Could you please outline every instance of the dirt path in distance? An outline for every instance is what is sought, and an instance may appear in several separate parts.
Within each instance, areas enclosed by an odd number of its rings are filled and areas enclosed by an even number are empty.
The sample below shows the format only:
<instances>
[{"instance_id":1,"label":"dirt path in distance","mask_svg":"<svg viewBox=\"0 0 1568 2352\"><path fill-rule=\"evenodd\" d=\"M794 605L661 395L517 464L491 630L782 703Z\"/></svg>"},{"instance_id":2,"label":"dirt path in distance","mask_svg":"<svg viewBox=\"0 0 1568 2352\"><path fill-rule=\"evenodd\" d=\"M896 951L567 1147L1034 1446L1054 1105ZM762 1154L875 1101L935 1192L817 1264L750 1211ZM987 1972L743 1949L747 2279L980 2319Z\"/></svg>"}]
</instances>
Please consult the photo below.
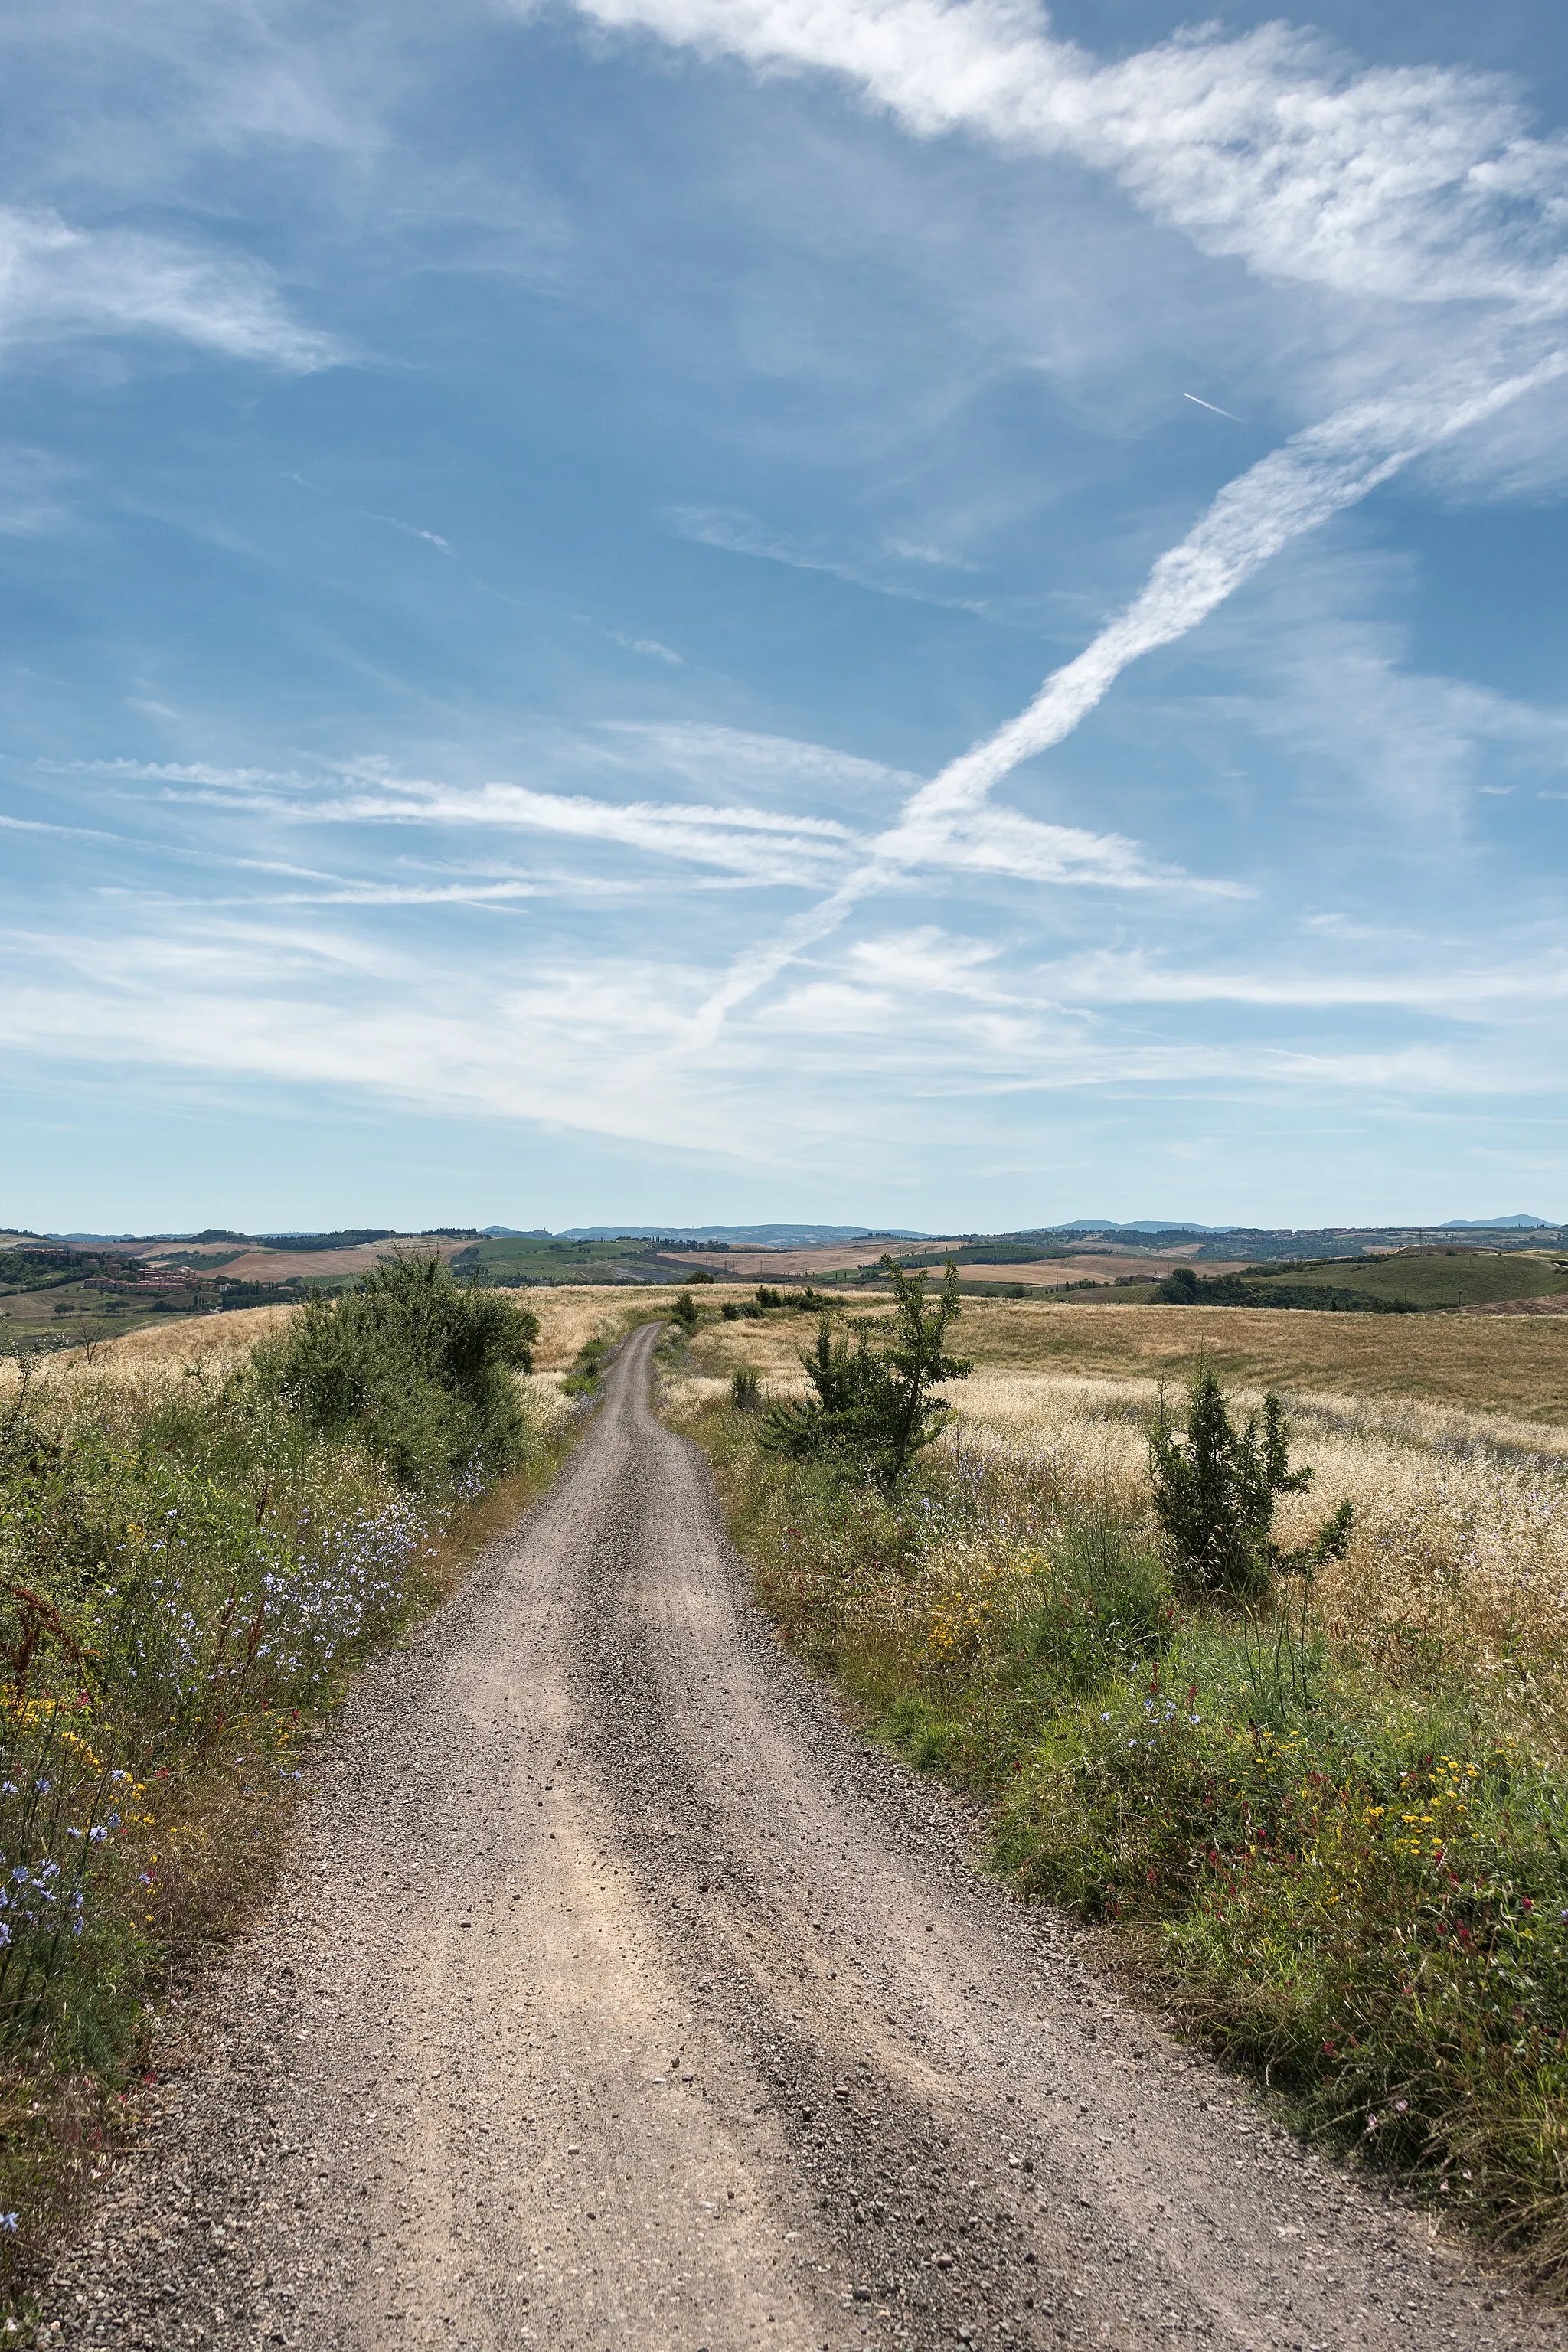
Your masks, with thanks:
<instances>
[{"instance_id":1,"label":"dirt path in distance","mask_svg":"<svg viewBox=\"0 0 1568 2352\"><path fill-rule=\"evenodd\" d=\"M1173 2044L1081 1964L1060 1926L975 1874L971 1817L844 1729L827 1695L798 1674L750 1603L699 1455L648 1410L650 1328L626 1344L607 1377L603 1405L558 1487L411 1646L372 1672L343 1715L305 1812L300 1852L268 1917L182 2025L151 2127L47 2283L39 2339L51 2346L307 2347L309 2352L860 2352L860 2347L1107 2347L1191 2352L1568 2347L1568 2326L1434 2240L1425 2219L1282 2137L1229 2077Z\"/></svg>"}]
</instances>

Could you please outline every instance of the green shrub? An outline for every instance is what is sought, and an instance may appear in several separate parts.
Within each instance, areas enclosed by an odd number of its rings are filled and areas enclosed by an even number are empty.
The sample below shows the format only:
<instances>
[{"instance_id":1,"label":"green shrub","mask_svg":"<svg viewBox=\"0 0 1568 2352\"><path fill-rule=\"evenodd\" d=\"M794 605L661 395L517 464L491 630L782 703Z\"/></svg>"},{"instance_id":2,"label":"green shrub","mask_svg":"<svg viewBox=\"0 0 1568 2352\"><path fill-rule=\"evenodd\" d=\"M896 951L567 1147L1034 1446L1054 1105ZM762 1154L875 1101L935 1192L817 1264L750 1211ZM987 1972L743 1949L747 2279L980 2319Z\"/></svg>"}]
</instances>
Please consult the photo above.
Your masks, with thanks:
<instances>
[{"instance_id":1,"label":"green shrub","mask_svg":"<svg viewBox=\"0 0 1568 2352\"><path fill-rule=\"evenodd\" d=\"M758 1409L761 1396L760 1374L753 1368L741 1368L732 1375L730 1391L731 1406L739 1412L752 1412Z\"/></svg>"},{"instance_id":2,"label":"green shrub","mask_svg":"<svg viewBox=\"0 0 1568 2352\"><path fill-rule=\"evenodd\" d=\"M1265 1399L1261 1422L1252 1413L1239 1432L1233 1424L1223 1391L1211 1368L1202 1367L1190 1381L1185 1437L1174 1434L1163 1392L1149 1447L1152 1506L1181 1578L1194 1591L1242 1599L1267 1596L1279 1570L1305 1571L1343 1553L1352 1524L1350 1505L1342 1505L1302 1552L1286 1557L1272 1542L1277 1497L1307 1489L1313 1475L1310 1467L1289 1468L1289 1429L1280 1399L1271 1391Z\"/></svg>"},{"instance_id":3,"label":"green shrub","mask_svg":"<svg viewBox=\"0 0 1568 2352\"><path fill-rule=\"evenodd\" d=\"M881 1263L894 1288L892 1331L879 1347L863 1325L854 1341L824 1313L819 1323L816 1349L800 1357L816 1394L811 1400L784 1400L771 1409L764 1425L764 1443L798 1460L818 1455L836 1462L851 1476L868 1477L886 1491L895 1486L912 1460L934 1441L952 1408L932 1391L938 1383L968 1375L969 1363L945 1352L946 1333L961 1311L956 1266L949 1263L937 1300L926 1304L927 1274L910 1276L888 1255Z\"/></svg>"},{"instance_id":4,"label":"green shrub","mask_svg":"<svg viewBox=\"0 0 1568 2352\"><path fill-rule=\"evenodd\" d=\"M366 1274L353 1288L334 1297L310 1297L281 1338L257 1350L254 1377L283 1400L306 1432L325 1439L352 1436L415 1491L488 1483L520 1459L526 1432L511 1373L531 1368L537 1318L493 1294L464 1286L437 1257L399 1253Z\"/></svg>"},{"instance_id":5,"label":"green shrub","mask_svg":"<svg viewBox=\"0 0 1568 2352\"><path fill-rule=\"evenodd\" d=\"M573 1366L561 1383L563 1392L569 1395L593 1395L596 1393L605 1365L613 1349L614 1341L607 1335L595 1335L585 1341L579 1350Z\"/></svg>"},{"instance_id":6,"label":"green shrub","mask_svg":"<svg viewBox=\"0 0 1568 2352\"><path fill-rule=\"evenodd\" d=\"M700 1312L689 1290L681 1290L670 1309L671 1318L682 1333L689 1337L697 1331L700 1323Z\"/></svg>"}]
</instances>

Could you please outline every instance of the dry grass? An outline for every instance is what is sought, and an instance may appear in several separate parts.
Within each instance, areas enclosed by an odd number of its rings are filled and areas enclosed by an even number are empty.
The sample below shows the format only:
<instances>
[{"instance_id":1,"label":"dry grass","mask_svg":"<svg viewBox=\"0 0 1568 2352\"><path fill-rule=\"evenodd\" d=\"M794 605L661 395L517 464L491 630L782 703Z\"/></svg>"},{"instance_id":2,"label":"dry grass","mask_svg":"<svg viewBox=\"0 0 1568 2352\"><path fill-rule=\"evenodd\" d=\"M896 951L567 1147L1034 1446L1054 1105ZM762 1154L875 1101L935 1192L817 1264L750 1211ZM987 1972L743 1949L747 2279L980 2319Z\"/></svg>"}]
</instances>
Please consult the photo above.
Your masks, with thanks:
<instances>
[{"instance_id":1,"label":"dry grass","mask_svg":"<svg viewBox=\"0 0 1568 2352\"><path fill-rule=\"evenodd\" d=\"M1148 1515L1147 1429L1160 1391L1157 1378L1123 1370L1142 1355L1154 1372L1178 1373L1196 1360L1205 1341L1225 1377L1245 1367L1232 1394L1241 1411L1260 1403L1264 1381L1286 1393L1301 1459L1316 1472L1310 1495L1284 1498L1279 1530L1287 1548L1303 1542L1330 1508L1348 1498L1357 1514L1349 1554L1318 1580L1319 1622L1336 1645L1397 1683L1479 1678L1518 1692L1551 1752L1568 1752L1568 1711L1559 1717L1558 1681L1568 1662L1568 1424L1380 1391L1383 1379L1413 1378L1411 1339L1426 1343L1457 1388L1472 1327L1452 1320L1240 1310L1040 1309L1004 1303L965 1307L962 1331L977 1370L949 1391L956 1412L946 1441L1030 1475L1044 1473L1063 1497L1104 1501L1135 1522ZM697 1341L691 1371L668 1381L668 1410L687 1424L724 1393L732 1370L751 1363L773 1394L797 1393L805 1386L798 1354L812 1328L805 1318L710 1326ZM1069 1352L1110 1360L1119 1378L1063 1370L1013 1369L1007 1358L1059 1362ZM1373 1391L1359 1396L1346 1363ZM1211 1340L1217 1324L1229 1355ZM1518 1384L1534 1398L1542 1384Z\"/></svg>"},{"instance_id":2,"label":"dry grass","mask_svg":"<svg viewBox=\"0 0 1568 2352\"><path fill-rule=\"evenodd\" d=\"M981 1370L1182 1380L1205 1358L1226 1384L1371 1399L1402 1399L1497 1417L1500 1432L1507 1422L1568 1427L1568 1318L1502 1318L1463 1316L1390 1316L1272 1309L1047 1304L1027 1300L965 1300L956 1342ZM807 1317L719 1325L704 1332L697 1352L702 1370L727 1372L742 1362L753 1363L768 1378L792 1378L812 1327ZM877 1312L875 1300L855 1303L861 1312Z\"/></svg>"},{"instance_id":3,"label":"dry grass","mask_svg":"<svg viewBox=\"0 0 1568 2352\"><path fill-rule=\"evenodd\" d=\"M679 1293L679 1286L599 1285L532 1287L508 1294L533 1311L540 1319L540 1335L535 1349L535 1365L543 1371L566 1370L590 1339L619 1337L635 1326L666 1314Z\"/></svg>"},{"instance_id":4,"label":"dry grass","mask_svg":"<svg viewBox=\"0 0 1568 2352\"><path fill-rule=\"evenodd\" d=\"M142 1385L151 1377L175 1374L195 1364L215 1370L243 1359L258 1341L281 1327L298 1309L286 1305L177 1318L93 1347L66 1349L37 1360L37 1376L51 1382L78 1381L84 1377ZM569 1368L586 1341L604 1335L617 1337L635 1324L667 1311L679 1293L676 1287L597 1286L539 1287L505 1294L538 1315L541 1328L534 1359L541 1372L560 1372ZM0 1360L0 1394L19 1377L16 1359Z\"/></svg>"},{"instance_id":5,"label":"dry grass","mask_svg":"<svg viewBox=\"0 0 1568 2352\"><path fill-rule=\"evenodd\" d=\"M1310 1394L1291 1399L1298 1457L1315 1470L1310 1493L1282 1498L1279 1526L1284 1546L1301 1545L1330 1508L1348 1499L1357 1514L1349 1552L1317 1580L1318 1620L1333 1643L1397 1684L1483 1677L1518 1693L1552 1752L1568 1750L1568 1717L1560 1717L1557 1682L1568 1660L1568 1430L1512 1425L1512 1435L1549 1441L1537 1453L1500 1453L1491 1420L1418 1407L1385 1411ZM1063 1497L1104 1501L1135 1522L1148 1514L1146 1434L1158 1393L1155 1382L979 1372L952 1391L956 1410L947 1443L1047 1477ZM1243 1409L1261 1401L1245 1391L1234 1400Z\"/></svg>"},{"instance_id":6,"label":"dry grass","mask_svg":"<svg viewBox=\"0 0 1568 2352\"><path fill-rule=\"evenodd\" d=\"M141 1386L198 1364L216 1371L242 1360L256 1344L298 1310L289 1306L268 1306L221 1314L175 1318L100 1344L69 1349L35 1359L36 1377L51 1387L71 1387L87 1381ZM0 1360L0 1395L19 1380L19 1367L16 1358Z\"/></svg>"},{"instance_id":7,"label":"dry grass","mask_svg":"<svg viewBox=\"0 0 1568 2352\"><path fill-rule=\"evenodd\" d=\"M1244 1386L1322 1391L1363 1397L1401 1397L1568 1426L1568 1323L1552 1318L1488 1318L1456 1316L1383 1316L1276 1309L1042 1305L1027 1301L976 1301L965 1303L960 1343L981 1367L1182 1379L1205 1356L1224 1381Z\"/></svg>"},{"instance_id":8,"label":"dry grass","mask_svg":"<svg viewBox=\"0 0 1568 2352\"><path fill-rule=\"evenodd\" d=\"M806 1318L710 1326L670 1387L671 1407L709 1448L763 1600L791 1641L844 1680L868 1722L910 1755L995 1800L996 1857L1020 1887L1110 1924L1130 1974L1228 2054L1257 2063L1310 2126L1414 2172L1446 2214L1479 2224L1562 2293L1568 2279L1568 2173L1565 2168L1568 1869L1561 1836L1568 1748L1568 1430L1554 1346L1520 1349L1541 1328L1445 1318L965 1302L961 1343L978 1369L951 1388L953 1421L902 1492L889 1497L760 1448L755 1418L720 1408L733 1368L753 1364L774 1394L800 1387ZM1284 1578L1277 1617L1197 1605L1175 1585L1154 1540L1146 1444L1160 1388L1207 1352L1243 1412L1268 1383L1287 1393L1298 1461L1315 1470L1311 1493L1282 1497L1277 1534L1293 1548L1342 1499L1355 1508L1349 1552L1303 1586Z\"/></svg>"}]
</instances>

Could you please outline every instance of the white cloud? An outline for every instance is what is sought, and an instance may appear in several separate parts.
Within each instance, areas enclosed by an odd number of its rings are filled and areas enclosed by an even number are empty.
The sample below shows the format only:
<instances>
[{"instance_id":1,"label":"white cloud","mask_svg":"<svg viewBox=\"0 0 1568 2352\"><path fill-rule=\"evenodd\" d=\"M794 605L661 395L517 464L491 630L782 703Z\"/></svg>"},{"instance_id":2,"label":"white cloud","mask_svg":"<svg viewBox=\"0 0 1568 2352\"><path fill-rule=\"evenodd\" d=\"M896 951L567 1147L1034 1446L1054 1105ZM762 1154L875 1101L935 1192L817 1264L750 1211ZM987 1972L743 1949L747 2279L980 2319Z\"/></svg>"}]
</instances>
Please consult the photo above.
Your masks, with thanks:
<instances>
[{"instance_id":1,"label":"white cloud","mask_svg":"<svg viewBox=\"0 0 1568 2352\"><path fill-rule=\"evenodd\" d=\"M918 785L920 779L910 772L828 745L701 721L606 721L582 748L587 755L626 765L652 765L699 782L742 783L747 790L816 791L837 797L850 796L886 804Z\"/></svg>"},{"instance_id":2,"label":"white cloud","mask_svg":"<svg viewBox=\"0 0 1568 2352\"><path fill-rule=\"evenodd\" d=\"M532 831L625 847L664 857L715 866L760 883L784 884L811 880L841 866L850 836L837 823L749 809L643 802L620 803L497 782L471 789L413 782L383 785L316 804L308 812L315 820L433 824Z\"/></svg>"},{"instance_id":3,"label":"white cloud","mask_svg":"<svg viewBox=\"0 0 1568 2352\"><path fill-rule=\"evenodd\" d=\"M89 230L69 226L56 212L0 207L0 345L52 342L87 335L152 335L170 338L232 358L258 361L291 371L308 371L334 363L344 355L333 338L294 322L285 309L272 274L248 257L199 251L171 240L121 227Z\"/></svg>"},{"instance_id":4,"label":"white cloud","mask_svg":"<svg viewBox=\"0 0 1568 2352\"><path fill-rule=\"evenodd\" d=\"M1190 33L1106 66L1050 34L1045 12L1023 0L574 0L584 16L768 68L816 69L842 77L918 136L972 131L1006 147L1071 156L1109 173L1152 216L1182 230L1207 253L1241 258L1260 274L1362 297L1427 301L1503 299L1540 315L1563 307L1568 281L1558 242L1568 201L1568 147L1535 137L1506 85L1488 76L1440 68L1349 70L1321 40L1274 23L1237 37Z\"/></svg>"},{"instance_id":5,"label":"white cloud","mask_svg":"<svg viewBox=\"0 0 1568 2352\"><path fill-rule=\"evenodd\" d=\"M1422 967L1405 971L1370 970L1346 971L1340 957L1330 971L1174 969L1141 952L1101 951L1044 968L1039 976L1056 998L1089 1004L1217 1004L1311 1009L1386 1007L1435 1014L1463 1024L1483 1023L1503 1007L1536 1004L1556 1006L1568 995L1568 964L1554 955L1515 965L1458 961L1451 950Z\"/></svg>"},{"instance_id":6,"label":"white cloud","mask_svg":"<svg viewBox=\"0 0 1568 2352\"><path fill-rule=\"evenodd\" d=\"M1397 820L1458 820L1473 789L1487 796L1511 792L1515 785L1495 781L1500 767L1541 778L1568 769L1568 711L1525 703L1468 680L1414 672L1401 666L1399 633L1386 627L1318 619L1281 632L1275 645L1254 655L1263 691L1221 698L1222 711L1268 742L1287 744L1321 775L1327 769L1350 781L1360 802L1383 808Z\"/></svg>"},{"instance_id":7,"label":"white cloud","mask_svg":"<svg viewBox=\"0 0 1568 2352\"><path fill-rule=\"evenodd\" d=\"M974 815L1014 767L1065 740L1134 660L1190 633L1293 540L1355 503L1402 469L1566 375L1568 145L1534 139L1500 82L1442 69L1349 72L1321 45L1275 25L1235 39L1189 35L1106 67L1049 35L1046 16L1026 0L575 0L584 16L770 68L817 69L841 75L918 136L968 131L1005 147L1070 155L1109 173L1154 218L1184 230L1205 253L1240 258L1263 277L1312 285L1351 300L1445 307L1437 336L1415 374L1404 362L1384 387L1310 425L1226 486L1187 537L1157 560L1141 593L1073 659L1053 673L1026 709L912 793L902 820L879 838L873 861L767 948L741 961L709 1003L716 1024L912 856L928 856L934 834ZM1492 314L1452 320L1457 303Z\"/></svg>"}]
</instances>

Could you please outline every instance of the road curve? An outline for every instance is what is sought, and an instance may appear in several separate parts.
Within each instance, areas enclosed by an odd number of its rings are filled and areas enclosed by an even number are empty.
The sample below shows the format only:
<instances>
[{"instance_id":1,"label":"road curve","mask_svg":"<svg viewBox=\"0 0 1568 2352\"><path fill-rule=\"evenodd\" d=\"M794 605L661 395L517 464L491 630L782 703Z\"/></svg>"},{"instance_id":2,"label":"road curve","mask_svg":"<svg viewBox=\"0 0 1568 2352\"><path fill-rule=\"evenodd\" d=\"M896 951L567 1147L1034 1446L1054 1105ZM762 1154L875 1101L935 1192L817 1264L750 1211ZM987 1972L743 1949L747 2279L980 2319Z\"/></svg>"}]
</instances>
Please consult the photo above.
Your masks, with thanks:
<instances>
[{"instance_id":1,"label":"road curve","mask_svg":"<svg viewBox=\"0 0 1568 2352\"><path fill-rule=\"evenodd\" d=\"M852 1735L752 1610L699 1455L649 1411L650 1328L628 1342L607 1374L602 1405L557 1487L411 1644L369 1674L342 1717L305 1809L297 1856L261 1927L167 2032L166 2076L142 2136L46 2285L38 2337L52 2346L303 2347L311 2352L509 2352L531 2343L569 2352L860 2352L866 2346L1192 2347L1193 2352L1568 2346L1565 2325L1434 2241L1426 2220L1283 2137L1227 2075L1173 2043L1079 1961L1061 1925L976 1875L971 1816Z\"/></svg>"}]
</instances>

